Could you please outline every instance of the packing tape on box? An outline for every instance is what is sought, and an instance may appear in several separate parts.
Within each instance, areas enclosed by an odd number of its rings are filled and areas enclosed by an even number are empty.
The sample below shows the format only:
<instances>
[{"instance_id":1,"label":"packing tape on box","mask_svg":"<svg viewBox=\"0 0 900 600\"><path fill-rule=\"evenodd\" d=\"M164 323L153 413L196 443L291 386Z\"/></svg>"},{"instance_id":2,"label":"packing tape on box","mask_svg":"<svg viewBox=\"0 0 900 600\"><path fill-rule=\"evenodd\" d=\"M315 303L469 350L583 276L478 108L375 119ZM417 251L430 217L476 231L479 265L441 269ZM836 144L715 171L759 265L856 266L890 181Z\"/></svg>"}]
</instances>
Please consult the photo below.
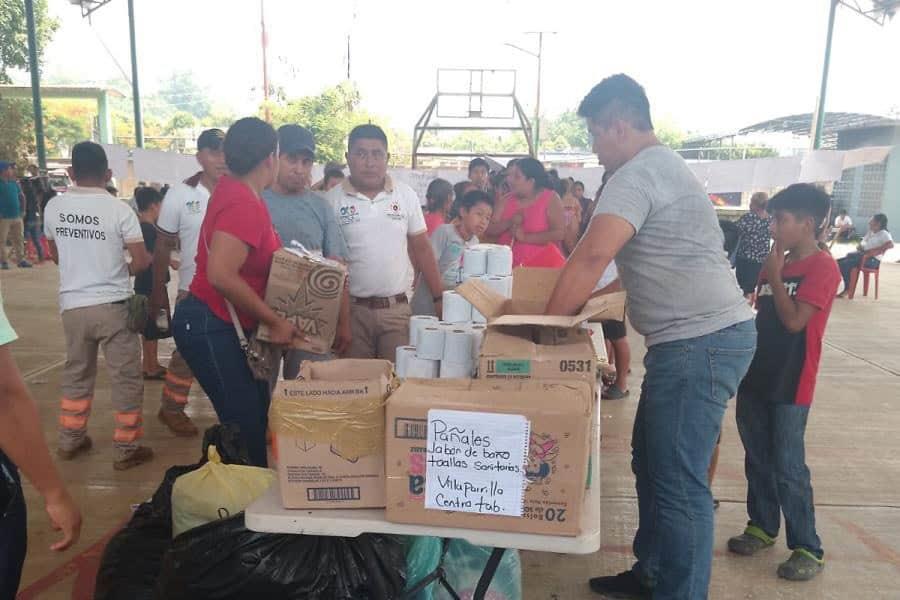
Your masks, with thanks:
<instances>
[{"instance_id":1,"label":"packing tape on box","mask_svg":"<svg viewBox=\"0 0 900 600\"><path fill-rule=\"evenodd\" d=\"M471 321L472 305L456 291L443 291L443 311L442 316L444 322L455 323L463 323Z\"/></svg>"},{"instance_id":2,"label":"packing tape on box","mask_svg":"<svg viewBox=\"0 0 900 600\"><path fill-rule=\"evenodd\" d=\"M275 434L290 434L300 436L305 440L331 445L339 455L348 459L382 453L384 449L384 411L387 395L383 397L373 397L341 403L336 406L329 406L317 401L313 405L308 401L279 398L271 404L269 415L269 427Z\"/></svg>"},{"instance_id":3,"label":"packing tape on box","mask_svg":"<svg viewBox=\"0 0 900 600\"><path fill-rule=\"evenodd\" d=\"M401 346L396 348L395 367L398 377L402 378L406 378L407 367L410 357L415 357L416 348L410 345L408 346Z\"/></svg>"},{"instance_id":4,"label":"packing tape on box","mask_svg":"<svg viewBox=\"0 0 900 600\"><path fill-rule=\"evenodd\" d=\"M445 331L443 356L442 360L462 364L471 364L473 359L472 352L472 342L470 332L462 328Z\"/></svg>"},{"instance_id":5,"label":"packing tape on box","mask_svg":"<svg viewBox=\"0 0 900 600\"><path fill-rule=\"evenodd\" d=\"M469 335L471 340L473 361L474 360L478 359L480 355L480 349L486 329L486 326L482 324L472 324L469 328Z\"/></svg>"},{"instance_id":6,"label":"packing tape on box","mask_svg":"<svg viewBox=\"0 0 900 600\"><path fill-rule=\"evenodd\" d=\"M479 246L464 249L462 271L463 279L470 275L475 275L479 276L486 273L487 263L487 258L488 254L486 248Z\"/></svg>"},{"instance_id":7,"label":"packing tape on box","mask_svg":"<svg viewBox=\"0 0 900 600\"><path fill-rule=\"evenodd\" d=\"M409 345L413 346L417 346L420 333L425 327L437 325L438 321L437 317L420 315L410 317L410 326Z\"/></svg>"},{"instance_id":8,"label":"packing tape on box","mask_svg":"<svg viewBox=\"0 0 900 600\"><path fill-rule=\"evenodd\" d=\"M472 366L471 362L465 363L460 363L444 360L440 364L440 378L467 379L472 377Z\"/></svg>"},{"instance_id":9,"label":"packing tape on box","mask_svg":"<svg viewBox=\"0 0 900 600\"><path fill-rule=\"evenodd\" d=\"M434 325L423 328L418 337L418 342L416 346L416 357L432 360L439 360L443 357L444 341L446 329Z\"/></svg>"},{"instance_id":10,"label":"packing tape on box","mask_svg":"<svg viewBox=\"0 0 900 600\"><path fill-rule=\"evenodd\" d=\"M417 356L410 356L406 364L406 378L417 378L430 379L437 378L439 374L439 361L421 358Z\"/></svg>"},{"instance_id":11,"label":"packing tape on box","mask_svg":"<svg viewBox=\"0 0 900 600\"><path fill-rule=\"evenodd\" d=\"M487 249L486 274L493 275L508 276L512 274L512 268L513 260L511 247L503 245L492 245Z\"/></svg>"}]
</instances>

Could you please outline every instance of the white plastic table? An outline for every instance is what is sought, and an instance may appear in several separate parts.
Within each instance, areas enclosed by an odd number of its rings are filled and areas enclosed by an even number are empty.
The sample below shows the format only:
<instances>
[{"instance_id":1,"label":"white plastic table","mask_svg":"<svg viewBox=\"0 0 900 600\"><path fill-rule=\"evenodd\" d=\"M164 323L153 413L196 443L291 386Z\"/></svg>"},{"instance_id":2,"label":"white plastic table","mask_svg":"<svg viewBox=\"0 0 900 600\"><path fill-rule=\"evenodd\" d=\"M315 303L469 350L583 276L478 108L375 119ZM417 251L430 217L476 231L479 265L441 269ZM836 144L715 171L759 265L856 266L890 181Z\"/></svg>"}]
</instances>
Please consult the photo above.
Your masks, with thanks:
<instances>
[{"instance_id":1,"label":"white plastic table","mask_svg":"<svg viewBox=\"0 0 900 600\"><path fill-rule=\"evenodd\" d=\"M248 529L259 532L344 537L356 537L365 533L416 536L432 536L447 539L462 539L474 545L495 548L480 580L473 599L482 600L505 549L515 549L568 554L590 554L599 550L601 542L600 503L600 426L598 405L595 409L595 430L592 442L591 487L586 491L582 516L582 533L576 536L559 536L393 523L385 520L385 509L327 509L311 510L283 508L278 481L271 486L266 493L245 510L245 524Z\"/></svg>"}]
</instances>

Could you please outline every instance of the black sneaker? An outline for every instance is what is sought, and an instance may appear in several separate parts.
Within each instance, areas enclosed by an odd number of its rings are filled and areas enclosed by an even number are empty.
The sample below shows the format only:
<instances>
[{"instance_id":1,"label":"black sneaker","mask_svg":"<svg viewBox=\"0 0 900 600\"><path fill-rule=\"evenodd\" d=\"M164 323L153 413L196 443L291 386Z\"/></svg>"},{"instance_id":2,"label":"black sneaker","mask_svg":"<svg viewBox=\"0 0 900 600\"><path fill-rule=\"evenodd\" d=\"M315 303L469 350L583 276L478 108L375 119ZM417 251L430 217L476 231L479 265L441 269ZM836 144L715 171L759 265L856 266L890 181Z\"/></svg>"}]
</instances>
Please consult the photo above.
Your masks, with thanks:
<instances>
[{"instance_id":1,"label":"black sneaker","mask_svg":"<svg viewBox=\"0 0 900 600\"><path fill-rule=\"evenodd\" d=\"M614 576L598 577L589 580L589 584L592 591L611 599L624 600L650 600L652 596L652 590L642 585L637 576L631 571L626 571Z\"/></svg>"}]
</instances>

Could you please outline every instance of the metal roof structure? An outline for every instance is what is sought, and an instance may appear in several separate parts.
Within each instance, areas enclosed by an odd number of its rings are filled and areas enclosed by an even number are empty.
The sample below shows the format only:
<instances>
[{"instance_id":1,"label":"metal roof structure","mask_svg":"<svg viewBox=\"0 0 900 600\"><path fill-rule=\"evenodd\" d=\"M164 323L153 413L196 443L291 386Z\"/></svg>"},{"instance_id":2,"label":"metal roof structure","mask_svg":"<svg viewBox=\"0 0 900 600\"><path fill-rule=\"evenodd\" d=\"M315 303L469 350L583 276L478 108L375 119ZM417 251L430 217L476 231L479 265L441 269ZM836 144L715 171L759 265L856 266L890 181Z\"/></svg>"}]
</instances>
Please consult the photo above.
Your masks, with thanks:
<instances>
[{"instance_id":1,"label":"metal roof structure","mask_svg":"<svg viewBox=\"0 0 900 600\"><path fill-rule=\"evenodd\" d=\"M822 134L823 148L835 148L837 141L837 136L840 131L851 129L875 127L893 127L900 126L900 119L896 119L872 114L845 112L827 112L825 116ZM812 125L813 113L803 113L775 118L742 128L736 133L743 135L752 133L769 132L789 133L799 136L809 135Z\"/></svg>"}]
</instances>

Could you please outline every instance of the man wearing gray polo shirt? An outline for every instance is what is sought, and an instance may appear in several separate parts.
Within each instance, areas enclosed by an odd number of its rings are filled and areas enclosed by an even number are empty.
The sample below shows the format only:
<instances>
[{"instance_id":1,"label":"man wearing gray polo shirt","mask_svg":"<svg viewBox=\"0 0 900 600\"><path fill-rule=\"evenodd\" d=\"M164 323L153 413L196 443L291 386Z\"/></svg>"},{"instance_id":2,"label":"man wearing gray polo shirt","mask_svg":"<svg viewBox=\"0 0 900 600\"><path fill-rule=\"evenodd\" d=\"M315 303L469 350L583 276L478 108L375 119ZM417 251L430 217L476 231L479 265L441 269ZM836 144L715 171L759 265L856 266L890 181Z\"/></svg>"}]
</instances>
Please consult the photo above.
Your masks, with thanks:
<instances>
[{"instance_id":1,"label":"man wearing gray polo shirt","mask_svg":"<svg viewBox=\"0 0 900 600\"><path fill-rule=\"evenodd\" d=\"M637 561L632 570L614 576L593 578L590 583L595 592L621 598L706 599L710 575L713 543L713 501L706 476L728 400L734 395L751 362L757 339L752 313L736 283L723 249L723 238L714 209L699 181L676 153L662 145L654 134L648 100L642 86L624 74L602 80L582 101L578 114L587 120L599 161L612 174L598 201L588 230L565 266L547 308L548 314L576 314L609 262L615 258L629 301L629 317L635 329L646 337L645 373L632 436L633 461L639 508L639 524L633 546Z\"/></svg>"},{"instance_id":2,"label":"man wearing gray polo shirt","mask_svg":"<svg viewBox=\"0 0 900 600\"><path fill-rule=\"evenodd\" d=\"M285 247L290 249L296 241L309 251L343 262L347 261L348 253L344 237L329 203L322 197L310 191L311 173L315 152L315 143L312 133L307 129L298 125L288 124L278 129L279 155L279 165L277 177L271 187L263 191L262 197L268 208L274 226ZM349 293L345 288L335 342L333 348L338 355L344 354L348 349L351 339ZM284 379L295 379L299 373L300 363L305 360L325 360L332 358L330 354L319 355L299 350L289 350L284 357Z\"/></svg>"}]
</instances>

